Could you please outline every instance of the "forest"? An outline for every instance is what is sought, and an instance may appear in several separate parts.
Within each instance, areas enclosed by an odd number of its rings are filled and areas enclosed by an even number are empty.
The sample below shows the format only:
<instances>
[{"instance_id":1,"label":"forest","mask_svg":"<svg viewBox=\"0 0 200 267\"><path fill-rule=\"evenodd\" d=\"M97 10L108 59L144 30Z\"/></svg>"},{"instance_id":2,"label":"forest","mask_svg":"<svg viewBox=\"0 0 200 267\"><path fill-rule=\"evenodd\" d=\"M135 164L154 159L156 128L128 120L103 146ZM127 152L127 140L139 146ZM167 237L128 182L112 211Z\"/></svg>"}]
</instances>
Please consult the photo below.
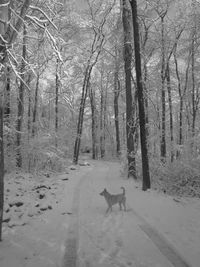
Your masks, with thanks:
<instances>
[{"instance_id":1,"label":"forest","mask_svg":"<svg viewBox=\"0 0 200 267\"><path fill-rule=\"evenodd\" d=\"M100 1L96 0L19 0L0 0L0 65L1 69L0 88L0 223L3 219L4 176L16 169L31 173L50 171L61 172L70 161L77 165L80 153L89 153L94 160L119 160L127 177L135 179L143 179L143 190L153 187L158 187L172 194L200 197L200 121L199 117L200 85L199 73L200 69L200 0L104 0Z\"/></svg>"}]
</instances>

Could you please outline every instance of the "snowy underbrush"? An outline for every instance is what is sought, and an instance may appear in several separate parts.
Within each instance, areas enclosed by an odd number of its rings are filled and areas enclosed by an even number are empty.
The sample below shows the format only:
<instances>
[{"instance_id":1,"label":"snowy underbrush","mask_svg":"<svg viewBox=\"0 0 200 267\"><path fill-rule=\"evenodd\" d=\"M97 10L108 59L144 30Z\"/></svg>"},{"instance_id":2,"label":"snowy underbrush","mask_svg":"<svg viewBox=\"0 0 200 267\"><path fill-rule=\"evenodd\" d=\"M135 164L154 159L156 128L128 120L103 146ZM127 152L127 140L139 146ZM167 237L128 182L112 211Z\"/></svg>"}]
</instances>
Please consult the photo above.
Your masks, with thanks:
<instances>
[{"instance_id":1,"label":"snowy underbrush","mask_svg":"<svg viewBox=\"0 0 200 267\"><path fill-rule=\"evenodd\" d=\"M39 138L32 140L29 146L26 150L27 154L27 156L24 161L26 161L25 166L26 167L28 167L28 171L32 172L43 171L63 172L68 164L68 161L66 157L66 149L63 145L62 149L58 148L55 147L52 143L51 137L47 136L43 136L43 137L39 139Z\"/></svg>"},{"instance_id":2,"label":"snowy underbrush","mask_svg":"<svg viewBox=\"0 0 200 267\"><path fill-rule=\"evenodd\" d=\"M187 160L183 160L181 161L177 160L172 163L163 164L158 160L153 159L150 163L151 175L152 183L152 187L156 189L161 190L166 193L172 195L184 196L189 197L196 197L200 198L200 159L194 159L189 161Z\"/></svg>"}]
</instances>

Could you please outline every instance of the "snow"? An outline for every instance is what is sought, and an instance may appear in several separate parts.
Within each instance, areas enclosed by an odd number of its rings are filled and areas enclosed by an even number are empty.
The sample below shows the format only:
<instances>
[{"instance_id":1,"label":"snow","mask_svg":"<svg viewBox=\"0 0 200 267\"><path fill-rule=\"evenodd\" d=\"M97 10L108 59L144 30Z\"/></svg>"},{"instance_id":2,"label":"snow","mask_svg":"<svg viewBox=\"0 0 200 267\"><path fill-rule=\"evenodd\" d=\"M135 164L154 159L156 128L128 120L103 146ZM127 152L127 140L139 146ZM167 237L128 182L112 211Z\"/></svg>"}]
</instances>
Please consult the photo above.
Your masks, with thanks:
<instances>
[{"instance_id":1,"label":"snow","mask_svg":"<svg viewBox=\"0 0 200 267\"><path fill-rule=\"evenodd\" d=\"M50 177L44 176L34 177L28 174L14 174L6 176L5 187L6 194L4 219L6 219L3 228L3 240L0 244L0 267L7 267L54 267L62 267L67 266L67 261L70 255L72 261L77 261L79 267L93 266L102 267L118 266L123 267L128 266L147 267L173 267L172 261L176 261L176 266L185 266L198 267L200 260L200 199L174 197L152 190L145 192L141 191L141 183L123 177L120 172L120 166L119 162L90 161L90 164L81 163L77 168L68 167L68 173L56 174L51 174ZM107 207L105 200L99 193L106 187L108 191L114 194L121 192L120 186L126 187L127 207L127 212L119 210L118 205L114 206L111 213L105 214ZM180 265L180 259L185 263L189 265Z\"/></svg>"}]
</instances>

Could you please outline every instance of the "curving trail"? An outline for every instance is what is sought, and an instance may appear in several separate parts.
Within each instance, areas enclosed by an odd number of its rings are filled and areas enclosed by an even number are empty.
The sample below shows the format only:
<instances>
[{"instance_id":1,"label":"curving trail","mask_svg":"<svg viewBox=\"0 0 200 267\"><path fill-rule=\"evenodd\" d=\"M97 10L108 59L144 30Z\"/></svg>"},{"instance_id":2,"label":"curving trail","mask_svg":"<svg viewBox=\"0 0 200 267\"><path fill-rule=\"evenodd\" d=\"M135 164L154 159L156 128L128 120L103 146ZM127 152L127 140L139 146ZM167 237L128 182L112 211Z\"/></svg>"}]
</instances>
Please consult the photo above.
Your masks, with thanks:
<instances>
[{"instance_id":1,"label":"curving trail","mask_svg":"<svg viewBox=\"0 0 200 267\"><path fill-rule=\"evenodd\" d=\"M152 220L148 221L148 216L141 215L138 209L138 201L144 201L141 197L145 194L145 200L148 200L148 192L145 193L136 188L133 181L127 180L120 176L120 169L118 163L104 162L93 162L94 168L81 178L80 182L76 186L74 192L71 222L68 231L66 243L65 253L63 261L63 267L109 267L113 266L126 267L130 266L137 267L193 267L184 258L183 254L175 246L171 240L169 241L164 234L161 234L152 223ZM114 207L113 212L107 215L105 214L106 206L105 200L99 194L105 186L109 192L118 193L122 184L126 189L128 208L128 212L119 211L118 205ZM135 194L135 199L132 198L131 194Z\"/></svg>"}]
</instances>

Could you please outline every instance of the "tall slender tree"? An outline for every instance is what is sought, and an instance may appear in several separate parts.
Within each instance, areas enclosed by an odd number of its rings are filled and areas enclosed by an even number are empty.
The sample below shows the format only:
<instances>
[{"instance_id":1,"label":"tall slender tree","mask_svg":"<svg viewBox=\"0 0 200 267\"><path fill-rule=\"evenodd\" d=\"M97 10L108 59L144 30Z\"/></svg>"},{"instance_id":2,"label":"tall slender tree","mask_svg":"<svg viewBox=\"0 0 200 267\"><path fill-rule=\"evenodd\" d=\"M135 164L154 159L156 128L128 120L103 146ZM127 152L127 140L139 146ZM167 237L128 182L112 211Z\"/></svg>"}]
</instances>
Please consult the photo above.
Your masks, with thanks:
<instances>
[{"instance_id":1,"label":"tall slender tree","mask_svg":"<svg viewBox=\"0 0 200 267\"><path fill-rule=\"evenodd\" d=\"M116 140L116 155L119 156L120 154L120 149L121 151L120 144L120 138L119 121L119 104L118 106L120 91L120 85L119 76L119 62L118 57L117 48L115 48L115 63L114 80L114 110L115 122Z\"/></svg>"},{"instance_id":2,"label":"tall slender tree","mask_svg":"<svg viewBox=\"0 0 200 267\"><path fill-rule=\"evenodd\" d=\"M57 57L56 62L56 67L55 88L55 145L57 148L58 144L58 140L57 136L58 128L58 108L59 92L60 79L59 70L59 60Z\"/></svg>"},{"instance_id":3,"label":"tall slender tree","mask_svg":"<svg viewBox=\"0 0 200 267\"><path fill-rule=\"evenodd\" d=\"M134 33L134 37L135 59L135 67L136 73L137 87L138 99L139 111L140 131L141 147L142 159L143 181L142 189L145 191L146 190L151 187L150 186L150 181L149 162L147 144L146 124L145 109L145 105L143 89L142 73L141 68L141 63L140 46L140 42L139 27L137 11L137 1L135 0L130 0L132 12L133 25Z\"/></svg>"},{"instance_id":4,"label":"tall slender tree","mask_svg":"<svg viewBox=\"0 0 200 267\"><path fill-rule=\"evenodd\" d=\"M21 66L20 73L20 82L18 100L18 112L16 129L17 133L16 134L16 140L17 152L17 156L16 161L17 167L21 168L22 166L22 159L21 144L22 126L24 111L24 99L25 81L25 75L26 59L26 55L27 51L26 46L26 38L27 32L26 27L24 24L23 35L22 56Z\"/></svg>"},{"instance_id":5,"label":"tall slender tree","mask_svg":"<svg viewBox=\"0 0 200 267\"><path fill-rule=\"evenodd\" d=\"M89 88L89 93L91 109L92 125L92 157L93 159L97 159L98 157L98 149L97 138L98 124L97 120L98 122L97 110L96 105L95 92L94 87L93 89L91 84Z\"/></svg>"},{"instance_id":6,"label":"tall slender tree","mask_svg":"<svg viewBox=\"0 0 200 267\"><path fill-rule=\"evenodd\" d=\"M4 197L4 155L3 138L3 96L1 91L0 93L0 242L2 239L2 225L3 215ZM2 86L2 83L1 84Z\"/></svg>"},{"instance_id":7,"label":"tall slender tree","mask_svg":"<svg viewBox=\"0 0 200 267\"><path fill-rule=\"evenodd\" d=\"M132 87L132 81L131 83L132 75L131 71L132 67L131 65L132 59L132 47L131 43L132 41L131 16L131 12L129 3L127 0L123 0L122 3L123 4L122 9L122 17L124 33L124 61L125 77L126 99L126 130L127 148L128 170L128 177L132 177L136 178L136 166L135 153L134 132L134 123L133 108Z\"/></svg>"}]
</instances>

